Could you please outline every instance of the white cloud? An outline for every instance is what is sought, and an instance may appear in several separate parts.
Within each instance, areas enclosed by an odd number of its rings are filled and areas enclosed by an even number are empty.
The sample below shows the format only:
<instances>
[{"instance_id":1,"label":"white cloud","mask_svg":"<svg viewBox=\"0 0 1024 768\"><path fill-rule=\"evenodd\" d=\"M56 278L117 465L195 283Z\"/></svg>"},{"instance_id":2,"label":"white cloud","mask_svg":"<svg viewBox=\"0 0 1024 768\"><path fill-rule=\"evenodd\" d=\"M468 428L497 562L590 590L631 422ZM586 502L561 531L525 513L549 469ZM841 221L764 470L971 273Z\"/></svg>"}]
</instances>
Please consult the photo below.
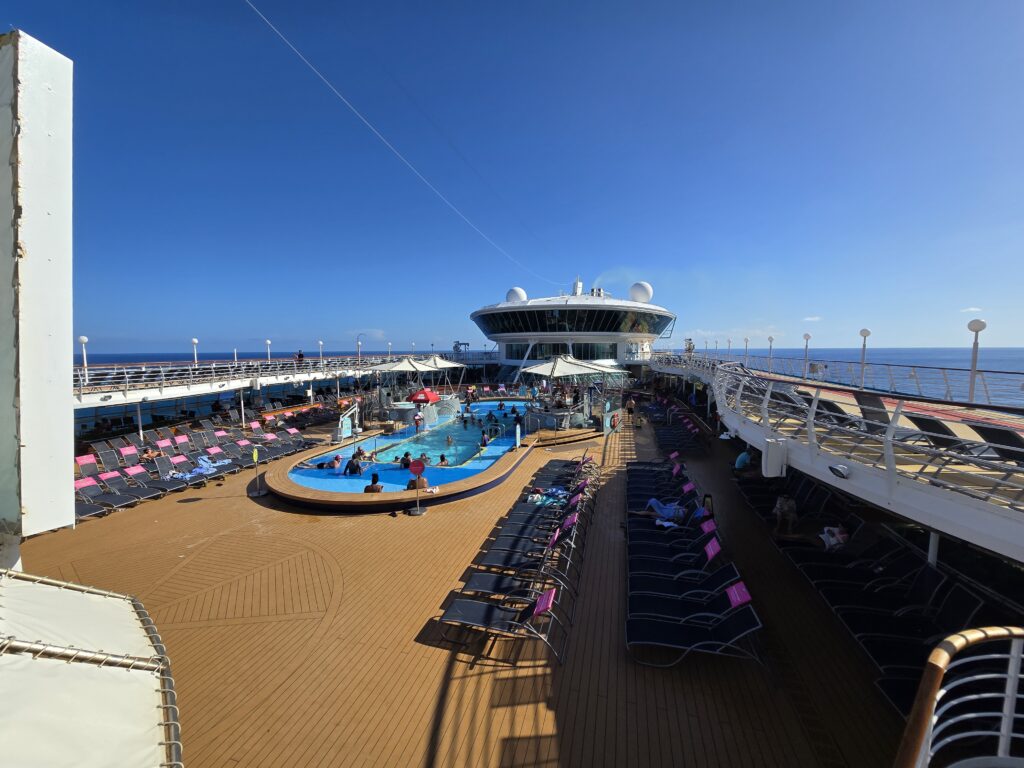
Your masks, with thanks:
<instances>
[{"instance_id":1,"label":"white cloud","mask_svg":"<svg viewBox=\"0 0 1024 768\"><path fill-rule=\"evenodd\" d=\"M802 318L802 322L818 322L822 320L822 316L809 316Z\"/></svg>"},{"instance_id":2,"label":"white cloud","mask_svg":"<svg viewBox=\"0 0 1024 768\"><path fill-rule=\"evenodd\" d=\"M979 307L967 307L959 310L961 313L978 312L984 311Z\"/></svg>"}]
</instances>

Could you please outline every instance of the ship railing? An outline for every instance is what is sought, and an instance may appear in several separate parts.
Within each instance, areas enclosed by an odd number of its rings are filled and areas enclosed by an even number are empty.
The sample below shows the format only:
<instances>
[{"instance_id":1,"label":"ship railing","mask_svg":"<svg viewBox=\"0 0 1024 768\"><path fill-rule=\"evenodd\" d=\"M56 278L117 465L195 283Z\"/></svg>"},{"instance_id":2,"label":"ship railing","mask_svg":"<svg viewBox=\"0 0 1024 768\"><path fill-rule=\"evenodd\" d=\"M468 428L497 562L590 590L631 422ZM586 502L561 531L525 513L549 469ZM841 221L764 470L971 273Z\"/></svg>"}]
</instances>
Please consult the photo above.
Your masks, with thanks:
<instances>
[{"instance_id":1,"label":"ship railing","mask_svg":"<svg viewBox=\"0 0 1024 768\"><path fill-rule=\"evenodd\" d=\"M819 360L779 356L746 355L735 353L674 355L661 352L652 356L652 361L664 364L678 364L685 362L706 368L722 363L741 363L746 368L806 382L830 383L890 394L901 394L964 403L970 402L996 406L1024 407L1024 372L979 369L975 373L974 400L970 399L972 371L962 368L910 365L830 360Z\"/></svg>"},{"instance_id":2,"label":"ship railing","mask_svg":"<svg viewBox=\"0 0 1024 768\"><path fill-rule=\"evenodd\" d=\"M792 386L746 374L736 375L721 369L716 378L716 397L723 396L725 406L747 419L754 421L785 437L804 441L832 455L884 470L898 477L907 478L1024 512L1024 467L1001 458L1015 450L1012 446L980 440L952 438L948 435L899 425L908 400L896 400L892 410L873 417L845 412L841 405L819 387L808 388L801 397ZM962 426L930 412L931 417L948 426L951 431ZM833 402L839 408L825 409L822 401Z\"/></svg>"},{"instance_id":3,"label":"ship railing","mask_svg":"<svg viewBox=\"0 0 1024 768\"><path fill-rule=\"evenodd\" d=\"M895 768L923 768L933 764L947 766L1020 766L1024 761L1024 691L1021 686L1022 653L1024 649L1024 628L1008 626L971 629L946 637L931 653L924 671L895 762Z\"/></svg>"},{"instance_id":4,"label":"ship railing","mask_svg":"<svg viewBox=\"0 0 1024 768\"><path fill-rule=\"evenodd\" d=\"M837 397L843 392L807 382L790 382L758 376L735 364L720 364L710 371L702 361L679 370L697 373L712 383L717 406L787 439L800 441L836 457L883 470L893 477L910 479L1017 511L1024 511L1024 450L1013 444L1011 432L1024 433L1024 418L1016 414L956 407L942 408L933 403L905 398L892 400L882 409L853 410L856 406ZM972 419L1003 427L1007 432L1006 443L967 437L969 426L963 420ZM918 414L943 427L942 433L904 425L906 415Z\"/></svg>"},{"instance_id":5,"label":"ship railing","mask_svg":"<svg viewBox=\"0 0 1024 768\"><path fill-rule=\"evenodd\" d=\"M384 358L365 356L361 358L336 357L328 358L307 358L301 361L283 359L267 361L250 360L232 361L203 361L198 364L176 363L141 363L133 365L90 365L86 368L76 365L73 374L74 387L80 396L87 392L105 392L151 388L160 389L182 386L189 388L199 385L240 379L277 378L288 381L370 374L369 368L380 363Z\"/></svg>"}]
</instances>

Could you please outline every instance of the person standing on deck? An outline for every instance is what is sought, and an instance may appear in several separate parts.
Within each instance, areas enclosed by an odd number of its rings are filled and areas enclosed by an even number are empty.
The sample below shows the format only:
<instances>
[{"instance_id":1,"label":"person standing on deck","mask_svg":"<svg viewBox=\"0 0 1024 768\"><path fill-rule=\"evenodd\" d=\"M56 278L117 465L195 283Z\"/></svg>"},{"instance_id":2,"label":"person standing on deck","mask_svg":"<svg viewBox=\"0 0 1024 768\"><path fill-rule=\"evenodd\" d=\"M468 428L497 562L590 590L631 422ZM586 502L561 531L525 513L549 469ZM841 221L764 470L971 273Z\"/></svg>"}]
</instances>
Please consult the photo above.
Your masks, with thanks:
<instances>
[{"instance_id":1,"label":"person standing on deck","mask_svg":"<svg viewBox=\"0 0 1024 768\"><path fill-rule=\"evenodd\" d=\"M626 408L630 423L635 423L634 414L636 406L636 402L631 395L629 399L626 403Z\"/></svg>"}]
</instances>

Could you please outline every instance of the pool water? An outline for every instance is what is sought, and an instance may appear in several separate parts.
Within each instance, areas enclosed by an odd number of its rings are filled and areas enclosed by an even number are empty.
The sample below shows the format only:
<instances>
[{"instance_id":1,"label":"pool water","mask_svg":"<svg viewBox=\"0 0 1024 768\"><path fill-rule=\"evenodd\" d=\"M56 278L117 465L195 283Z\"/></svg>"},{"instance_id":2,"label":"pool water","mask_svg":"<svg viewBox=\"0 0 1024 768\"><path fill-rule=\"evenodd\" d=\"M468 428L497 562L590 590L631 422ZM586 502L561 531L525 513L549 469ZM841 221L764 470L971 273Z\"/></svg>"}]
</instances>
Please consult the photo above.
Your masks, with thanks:
<instances>
[{"instance_id":1,"label":"pool water","mask_svg":"<svg viewBox=\"0 0 1024 768\"><path fill-rule=\"evenodd\" d=\"M505 430L503 435L491 439L486 448L480 448L482 426L464 425L461 418L442 422L417 434L411 426L394 435L368 438L341 450L335 449L309 460L313 464L329 460L339 453L347 461L359 444L368 454L377 451L377 461L367 466L361 476L343 476L340 469L291 469L289 479L300 485L317 490L344 493L361 493L374 472L378 473L385 491L404 491L410 479L414 477L407 469L402 469L395 461L408 451L414 459L426 452L430 461L424 474L431 486L443 485L461 480L483 471L514 446L515 426L510 410L514 404L520 413L525 413L526 400L505 400L504 412L497 409L498 401L477 402L472 405L471 413L479 419L492 412ZM442 453L451 465L447 467L436 466Z\"/></svg>"}]
</instances>

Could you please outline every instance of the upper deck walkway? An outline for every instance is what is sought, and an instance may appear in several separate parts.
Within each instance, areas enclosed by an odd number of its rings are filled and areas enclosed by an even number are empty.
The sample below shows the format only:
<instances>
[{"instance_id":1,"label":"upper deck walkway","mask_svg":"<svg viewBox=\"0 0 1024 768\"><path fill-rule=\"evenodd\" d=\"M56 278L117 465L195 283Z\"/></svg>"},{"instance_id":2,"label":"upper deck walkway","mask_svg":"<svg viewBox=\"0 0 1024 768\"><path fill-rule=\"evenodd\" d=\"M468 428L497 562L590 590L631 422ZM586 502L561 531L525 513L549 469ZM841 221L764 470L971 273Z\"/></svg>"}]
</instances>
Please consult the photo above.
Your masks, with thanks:
<instances>
[{"instance_id":1,"label":"upper deck walkway","mask_svg":"<svg viewBox=\"0 0 1024 768\"><path fill-rule=\"evenodd\" d=\"M1019 562L1024 562L1024 416L1015 409L974 406L910 396L884 396L872 391L751 371L736 363L721 363L695 357L653 366L657 372L699 379L712 386L718 413L728 428L759 449L776 451L782 466L791 466L819 480L932 529L978 545Z\"/></svg>"},{"instance_id":2,"label":"upper deck walkway","mask_svg":"<svg viewBox=\"0 0 1024 768\"><path fill-rule=\"evenodd\" d=\"M743 505L729 476L723 444L688 466L701 485L715 494L725 544L745 576L766 628L761 634L766 664L696 654L670 670L638 666L629 659L624 646L625 566L623 461L654 456L649 429L611 436L565 665L553 664L540 648L526 646L518 667L460 653L439 639L436 619L502 514L510 508L533 473L550 459L580 455L586 443L535 450L508 481L480 496L431 509L425 517L335 517L299 513L270 497L254 501L245 495L252 473L170 497L24 542L25 570L137 594L151 612L169 650L179 694L186 766L190 766L523 766L662 765L695 766L884 766L894 756L902 722L874 688L868 663L803 579L783 560L759 518Z\"/></svg>"}]
</instances>

